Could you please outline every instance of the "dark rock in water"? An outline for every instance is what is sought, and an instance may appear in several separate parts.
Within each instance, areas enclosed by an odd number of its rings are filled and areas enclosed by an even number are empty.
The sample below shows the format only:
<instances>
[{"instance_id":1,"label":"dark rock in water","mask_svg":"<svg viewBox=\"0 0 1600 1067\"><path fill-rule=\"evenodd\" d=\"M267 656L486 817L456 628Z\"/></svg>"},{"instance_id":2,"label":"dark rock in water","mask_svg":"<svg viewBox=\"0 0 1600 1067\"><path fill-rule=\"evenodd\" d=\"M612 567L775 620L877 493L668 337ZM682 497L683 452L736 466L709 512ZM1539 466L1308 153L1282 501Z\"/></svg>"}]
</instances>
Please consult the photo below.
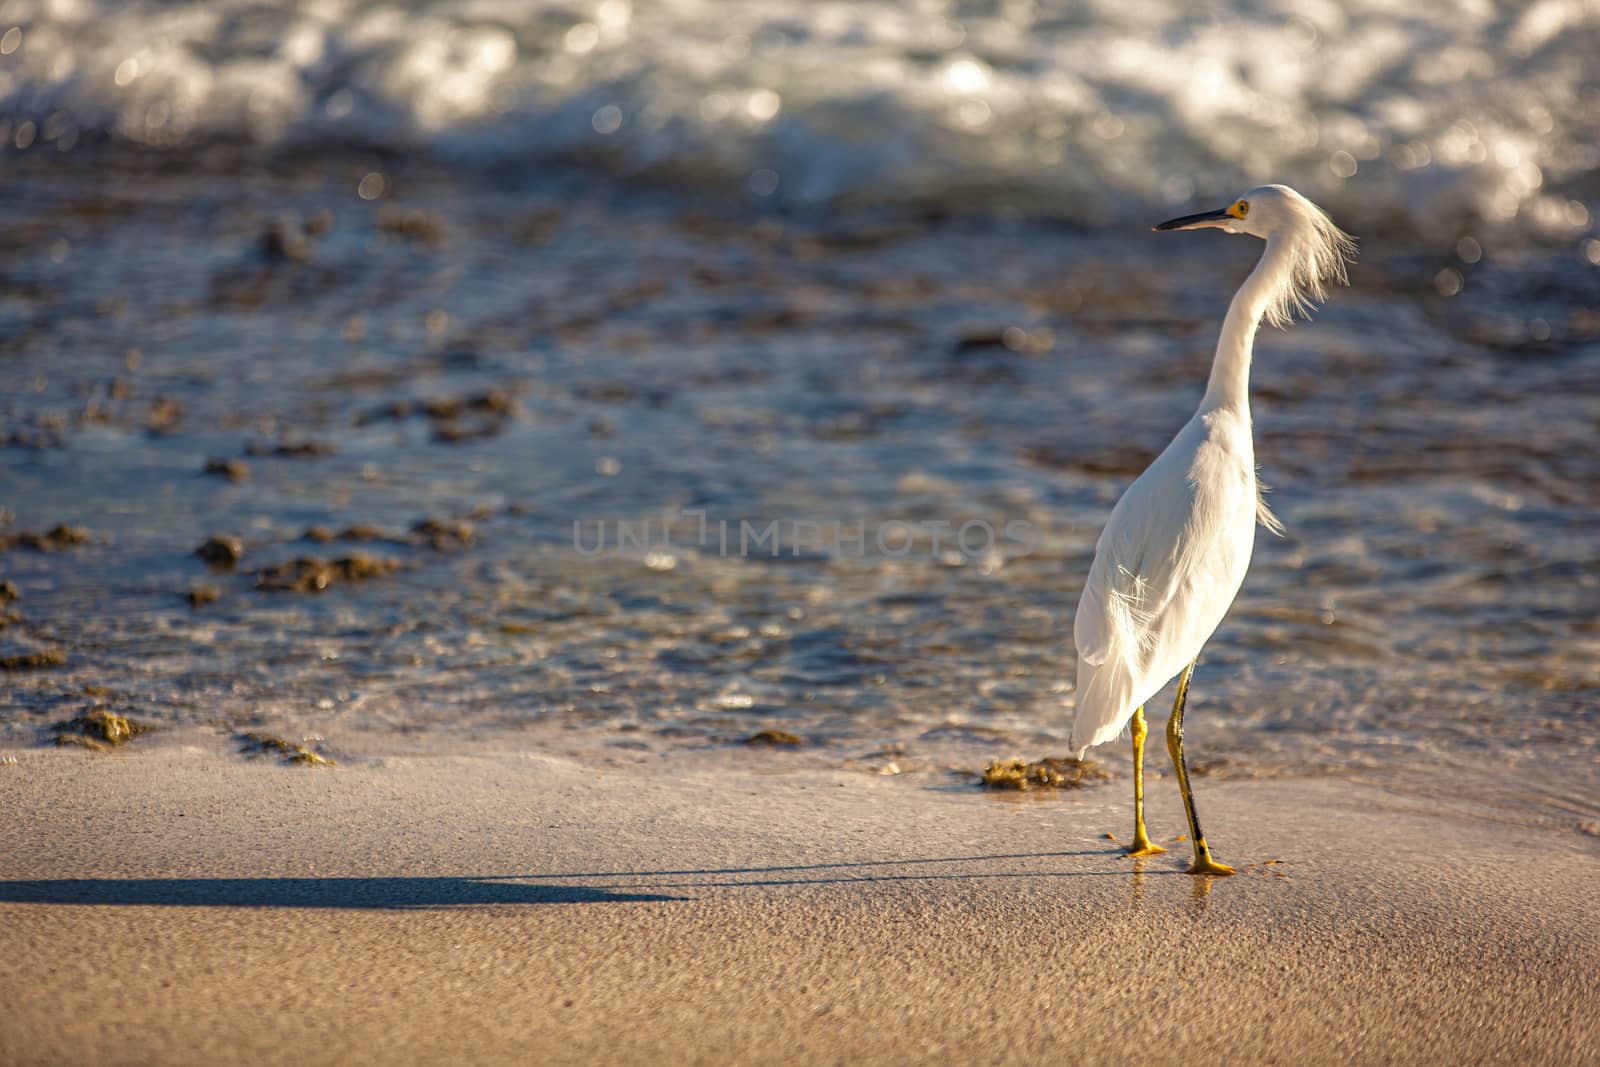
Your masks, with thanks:
<instances>
[{"instance_id":1,"label":"dark rock in water","mask_svg":"<svg viewBox=\"0 0 1600 1067\"><path fill-rule=\"evenodd\" d=\"M1027 790L1037 788L1053 788L1060 789L1081 788L1086 782L1111 779L1111 775L1095 762L1070 757L1060 757L1031 762L1018 758L989 764L982 773L982 786L994 789Z\"/></svg>"},{"instance_id":2,"label":"dark rock in water","mask_svg":"<svg viewBox=\"0 0 1600 1067\"><path fill-rule=\"evenodd\" d=\"M0 603L9 603L19 598L21 594L15 584L8 580L4 581L0 581Z\"/></svg>"},{"instance_id":3,"label":"dark rock in water","mask_svg":"<svg viewBox=\"0 0 1600 1067\"><path fill-rule=\"evenodd\" d=\"M384 532L369 524L354 524L347 527L338 534L338 539L349 541L374 541L391 539Z\"/></svg>"},{"instance_id":4,"label":"dark rock in water","mask_svg":"<svg viewBox=\"0 0 1600 1067\"><path fill-rule=\"evenodd\" d=\"M51 552L88 543L91 539L90 534L81 528L59 524L43 534L27 531L19 531L0 535L0 551L12 548L21 548L39 552Z\"/></svg>"},{"instance_id":5,"label":"dark rock in water","mask_svg":"<svg viewBox=\"0 0 1600 1067\"><path fill-rule=\"evenodd\" d=\"M417 241L432 246L440 243L446 234L443 222L436 216L415 208L406 208L393 204L385 204L377 211L376 228L385 233Z\"/></svg>"},{"instance_id":6,"label":"dark rock in water","mask_svg":"<svg viewBox=\"0 0 1600 1067\"><path fill-rule=\"evenodd\" d=\"M337 448L331 443L307 440L298 442L280 442L275 444L251 443L246 446L246 454L256 456L273 456L295 458L317 458L336 454Z\"/></svg>"},{"instance_id":7,"label":"dark rock in water","mask_svg":"<svg viewBox=\"0 0 1600 1067\"><path fill-rule=\"evenodd\" d=\"M743 743L750 745L779 746L798 746L804 744L804 739L798 735L787 731L769 728L760 731L746 738Z\"/></svg>"},{"instance_id":8,"label":"dark rock in water","mask_svg":"<svg viewBox=\"0 0 1600 1067\"><path fill-rule=\"evenodd\" d=\"M65 665L67 658L64 652L56 649L49 649L17 654L0 658L0 670L11 672L54 668Z\"/></svg>"},{"instance_id":9,"label":"dark rock in water","mask_svg":"<svg viewBox=\"0 0 1600 1067\"><path fill-rule=\"evenodd\" d=\"M1038 327L1031 331L1013 325L1002 328L981 328L966 331L957 338L953 351L957 357L986 350L997 350L1002 349L1019 354L1034 355L1049 351L1055 344L1055 333L1047 327Z\"/></svg>"},{"instance_id":10,"label":"dark rock in water","mask_svg":"<svg viewBox=\"0 0 1600 1067\"><path fill-rule=\"evenodd\" d=\"M151 433L157 435L170 435L176 431L184 416L183 406L177 400L164 396L157 396L152 401L144 419L145 428Z\"/></svg>"},{"instance_id":11,"label":"dark rock in water","mask_svg":"<svg viewBox=\"0 0 1600 1067\"><path fill-rule=\"evenodd\" d=\"M135 736L152 731L154 727L115 713L102 706L95 706L85 713L70 720L55 724L51 727L57 745L78 745L96 750L124 745Z\"/></svg>"},{"instance_id":12,"label":"dark rock in water","mask_svg":"<svg viewBox=\"0 0 1600 1067\"><path fill-rule=\"evenodd\" d=\"M331 566L341 580L350 581L363 580L392 573L400 568L398 562L380 557L355 556L339 558L333 561Z\"/></svg>"},{"instance_id":13,"label":"dark rock in water","mask_svg":"<svg viewBox=\"0 0 1600 1067\"><path fill-rule=\"evenodd\" d=\"M956 340L953 351L959 354L985 349L995 349L1007 347L1003 330L997 329L974 329L963 332Z\"/></svg>"},{"instance_id":14,"label":"dark rock in water","mask_svg":"<svg viewBox=\"0 0 1600 1067\"><path fill-rule=\"evenodd\" d=\"M290 262L307 263L311 261L313 250L311 237L324 231L326 226L314 227L311 222L302 223L295 219L286 217L273 220L261 235L260 250L263 259L270 263Z\"/></svg>"},{"instance_id":15,"label":"dark rock in water","mask_svg":"<svg viewBox=\"0 0 1600 1067\"><path fill-rule=\"evenodd\" d=\"M312 557L302 557L292 561L263 569L257 575L257 588L262 590L304 593L318 593L339 582L363 581L392 573L399 569L399 562L381 557L353 556L327 561Z\"/></svg>"},{"instance_id":16,"label":"dark rock in water","mask_svg":"<svg viewBox=\"0 0 1600 1067\"><path fill-rule=\"evenodd\" d=\"M367 412L356 420L360 426L380 421L397 421L416 416L425 416L433 422L433 437L440 443L454 443L494 437L503 431L507 421L515 416L517 408L513 389L497 387L476 393L437 396L419 401L398 401Z\"/></svg>"},{"instance_id":17,"label":"dark rock in water","mask_svg":"<svg viewBox=\"0 0 1600 1067\"><path fill-rule=\"evenodd\" d=\"M221 590L214 586L202 585L195 587L188 592L187 599L191 608L197 608L217 601L221 595Z\"/></svg>"},{"instance_id":18,"label":"dark rock in water","mask_svg":"<svg viewBox=\"0 0 1600 1067\"><path fill-rule=\"evenodd\" d=\"M1033 466L1056 470L1066 470L1096 477L1137 477L1157 456L1153 451L1135 446L1121 447L1090 452L1072 450L1048 443L1021 447L1016 454L1018 459Z\"/></svg>"},{"instance_id":19,"label":"dark rock in water","mask_svg":"<svg viewBox=\"0 0 1600 1067\"><path fill-rule=\"evenodd\" d=\"M310 236L320 236L330 231L334 222L334 214L329 208L321 208L309 214L303 222L304 231Z\"/></svg>"},{"instance_id":20,"label":"dark rock in water","mask_svg":"<svg viewBox=\"0 0 1600 1067\"><path fill-rule=\"evenodd\" d=\"M223 476L236 483L244 482L248 479L250 471L249 466L243 460L230 458L214 458L207 460L204 469L205 473Z\"/></svg>"},{"instance_id":21,"label":"dark rock in water","mask_svg":"<svg viewBox=\"0 0 1600 1067\"><path fill-rule=\"evenodd\" d=\"M504 419L490 419L467 423L462 423L452 420L438 420L434 422L433 439L437 442L445 444L455 444L495 437L504 430Z\"/></svg>"},{"instance_id":22,"label":"dark rock in water","mask_svg":"<svg viewBox=\"0 0 1600 1067\"><path fill-rule=\"evenodd\" d=\"M394 541L403 542L403 538L389 535L378 528L369 524L358 523L348 526L337 532L327 526L315 525L307 528L303 535L303 539L321 543L327 543L335 541L356 541L361 542L384 541Z\"/></svg>"},{"instance_id":23,"label":"dark rock in water","mask_svg":"<svg viewBox=\"0 0 1600 1067\"><path fill-rule=\"evenodd\" d=\"M65 547L86 544L91 540L89 533L83 529L62 525L57 525L50 530L46 536L48 543L55 547Z\"/></svg>"},{"instance_id":24,"label":"dark rock in water","mask_svg":"<svg viewBox=\"0 0 1600 1067\"><path fill-rule=\"evenodd\" d=\"M462 520L444 520L433 518L426 518L413 525L412 531L432 548L440 550L465 547L475 539L475 529L472 523Z\"/></svg>"},{"instance_id":25,"label":"dark rock in water","mask_svg":"<svg viewBox=\"0 0 1600 1067\"><path fill-rule=\"evenodd\" d=\"M295 592L319 592L327 588L335 579L331 569L324 561L307 557L264 569L257 573L256 587L263 590Z\"/></svg>"},{"instance_id":26,"label":"dark rock in water","mask_svg":"<svg viewBox=\"0 0 1600 1067\"><path fill-rule=\"evenodd\" d=\"M37 451L65 447L65 438L58 426L32 426L10 429L0 434L0 447L12 447Z\"/></svg>"},{"instance_id":27,"label":"dark rock in water","mask_svg":"<svg viewBox=\"0 0 1600 1067\"><path fill-rule=\"evenodd\" d=\"M219 535L210 538L195 550L195 555L210 564L224 568L232 568L241 560L243 553L243 543L237 538Z\"/></svg>"}]
</instances>

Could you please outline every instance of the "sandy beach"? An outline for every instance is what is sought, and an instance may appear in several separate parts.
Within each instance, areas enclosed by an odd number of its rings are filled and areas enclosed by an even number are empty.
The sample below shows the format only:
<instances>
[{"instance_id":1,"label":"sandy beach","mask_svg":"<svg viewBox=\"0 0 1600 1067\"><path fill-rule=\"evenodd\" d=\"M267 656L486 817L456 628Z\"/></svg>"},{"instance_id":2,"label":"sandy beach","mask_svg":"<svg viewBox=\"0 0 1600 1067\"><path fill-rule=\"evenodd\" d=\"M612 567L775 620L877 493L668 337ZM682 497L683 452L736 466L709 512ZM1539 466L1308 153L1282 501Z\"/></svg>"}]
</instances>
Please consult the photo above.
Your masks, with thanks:
<instances>
[{"instance_id":1,"label":"sandy beach","mask_svg":"<svg viewBox=\"0 0 1600 1067\"><path fill-rule=\"evenodd\" d=\"M1200 795L1212 844L1242 872L1227 881L1189 878L1171 779L1152 783L1152 832L1173 851L1145 862L1124 859L1105 833L1126 833L1124 781L1058 798L991 794L933 776L784 768L785 754L738 750L690 760L589 765L551 756L492 754L373 759L332 769L286 767L236 756L221 739L197 730L113 755L22 748L0 770L0 927L8 933L0 964L0 1062L33 1063L753 1062L757 1063L1122 1062L1128 1057L1273 1063L1592 1063L1600 1049L1593 997L1600 959L1599 849L1584 833L1509 827L1456 805L1448 814L1352 780L1205 782Z\"/></svg>"}]
</instances>

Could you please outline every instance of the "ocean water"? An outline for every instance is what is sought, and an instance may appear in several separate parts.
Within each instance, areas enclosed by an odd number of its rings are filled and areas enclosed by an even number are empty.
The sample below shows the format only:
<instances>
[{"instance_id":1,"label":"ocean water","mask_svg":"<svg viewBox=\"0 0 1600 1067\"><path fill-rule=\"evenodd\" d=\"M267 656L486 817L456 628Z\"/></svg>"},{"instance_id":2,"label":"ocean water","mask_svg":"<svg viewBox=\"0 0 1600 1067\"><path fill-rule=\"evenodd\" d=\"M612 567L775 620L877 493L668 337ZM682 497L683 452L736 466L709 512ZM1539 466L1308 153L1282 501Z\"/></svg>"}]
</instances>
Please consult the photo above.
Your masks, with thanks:
<instances>
[{"instance_id":1,"label":"ocean water","mask_svg":"<svg viewBox=\"0 0 1600 1067\"><path fill-rule=\"evenodd\" d=\"M629 175L671 176L790 205L913 203L949 209L1007 208L1094 224L1134 217L1147 205L1227 197L1263 181L1286 181L1365 227L1404 224L1453 239L1463 224L1561 241L1583 233L1600 153L1600 16L1591 0L1498 4L1477 0L1404 5L1308 0L1189 4L1166 0L1065 3L904 0L801 4L765 0L677 0L659 3L478 0L175 2L7 0L0 7L0 141L68 151L99 139L167 148L223 139L312 152L352 144L484 167L571 160Z\"/></svg>"},{"instance_id":2,"label":"ocean water","mask_svg":"<svg viewBox=\"0 0 1600 1067\"><path fill-rule=\"evenodd\" d=\"M1438 5L1402 16L1341 4L1119 5L755 4L34 4L0 3L0 478L0 577L14 586L0 656L57 651L62 663L3 675L0 742L29 745L52 723L99 701L154 723L312 735L347 761L389 752L520 746L630 762L722 753L767 727L806 738L786 759L922 774L935 785L998 756L1062 754L1073 700L1072 614L1104 515L1198 403L1222 311L1260 246L1216 233L1152 235L1147 224L1277 179L1317 197L1363 241L1361 262L1313 323L1261 335L1253 380L1258 459L1286 536L1259 533L1253 572L1195 675L1189 748L1212 776L1346 774L1594 833L1600 814L1600 262L1595 13L1582 4ZM243 555L231 568L194 555L210 537L237 538ZM83 529L87 543L31 542L60 523ZM350 580L334 561L360 557L377 573ZM1122 745L1094 754L1125 773Z\"/></svg>"}]
</instances>

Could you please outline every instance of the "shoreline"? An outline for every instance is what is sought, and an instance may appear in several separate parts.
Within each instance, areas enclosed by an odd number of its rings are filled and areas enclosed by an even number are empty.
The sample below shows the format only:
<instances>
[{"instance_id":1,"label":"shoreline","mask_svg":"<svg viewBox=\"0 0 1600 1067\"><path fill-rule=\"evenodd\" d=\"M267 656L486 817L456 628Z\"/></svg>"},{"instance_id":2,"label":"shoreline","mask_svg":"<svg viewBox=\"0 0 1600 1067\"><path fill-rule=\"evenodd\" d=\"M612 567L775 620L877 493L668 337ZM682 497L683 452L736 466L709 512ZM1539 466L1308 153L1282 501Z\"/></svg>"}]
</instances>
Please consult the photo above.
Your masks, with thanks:
<instances>
[{"instance_id":1,"label":"shoreline","mask_svg":"<svg viewBox=\"0 0 1600 1067\"><path fill-rule=\"evenodd\" d=\"M327 770L245 761L193 731L122 756L23 748L0 771L1 920L12 937L0 969L1 1061L30 1062L438 1062L442 1061L907 1062L940 1059L1119 1061L1134 1052L1168 1058L1223 1055L1259 1062L1530 1060L1579 1063L1600 1050L1588 996L1600 967L1600 850L1585 835L1490 824L1346 780L1211 781L1199 798L1218 857L1242 868L1231 880L1190 878L1175 790L1151 790L1151 832L1172 851L1144 862L1123 858L1105 833L1126 834L1126 790L1112 787L1035 803L930 786L925 778L782 766L764 758L736 768L678 761L606 768L543 755L388 757Z\"/></svg>"}]
</instances>

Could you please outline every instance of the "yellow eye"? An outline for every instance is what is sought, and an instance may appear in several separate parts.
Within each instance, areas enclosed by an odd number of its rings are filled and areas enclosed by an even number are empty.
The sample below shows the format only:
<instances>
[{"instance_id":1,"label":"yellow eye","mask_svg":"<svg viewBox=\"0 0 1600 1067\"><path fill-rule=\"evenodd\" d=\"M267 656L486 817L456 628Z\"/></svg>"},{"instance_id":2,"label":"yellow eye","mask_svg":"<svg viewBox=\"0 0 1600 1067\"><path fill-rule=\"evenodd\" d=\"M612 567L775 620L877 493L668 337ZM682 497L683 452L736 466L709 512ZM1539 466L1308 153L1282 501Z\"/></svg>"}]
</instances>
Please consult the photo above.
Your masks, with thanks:
<instances>
[{"instance_id":1,"label":"yellow eye","mask_svg":"<svg viewBox=\"0 0 1600 1067\"><path fill-rule=\"evenodd\" d=\"M1240 200L1230 208L1228 213L1241 220L1247 217L1249 206L1248 202L1244 200Z\"/></svg>"}]
</instances>

